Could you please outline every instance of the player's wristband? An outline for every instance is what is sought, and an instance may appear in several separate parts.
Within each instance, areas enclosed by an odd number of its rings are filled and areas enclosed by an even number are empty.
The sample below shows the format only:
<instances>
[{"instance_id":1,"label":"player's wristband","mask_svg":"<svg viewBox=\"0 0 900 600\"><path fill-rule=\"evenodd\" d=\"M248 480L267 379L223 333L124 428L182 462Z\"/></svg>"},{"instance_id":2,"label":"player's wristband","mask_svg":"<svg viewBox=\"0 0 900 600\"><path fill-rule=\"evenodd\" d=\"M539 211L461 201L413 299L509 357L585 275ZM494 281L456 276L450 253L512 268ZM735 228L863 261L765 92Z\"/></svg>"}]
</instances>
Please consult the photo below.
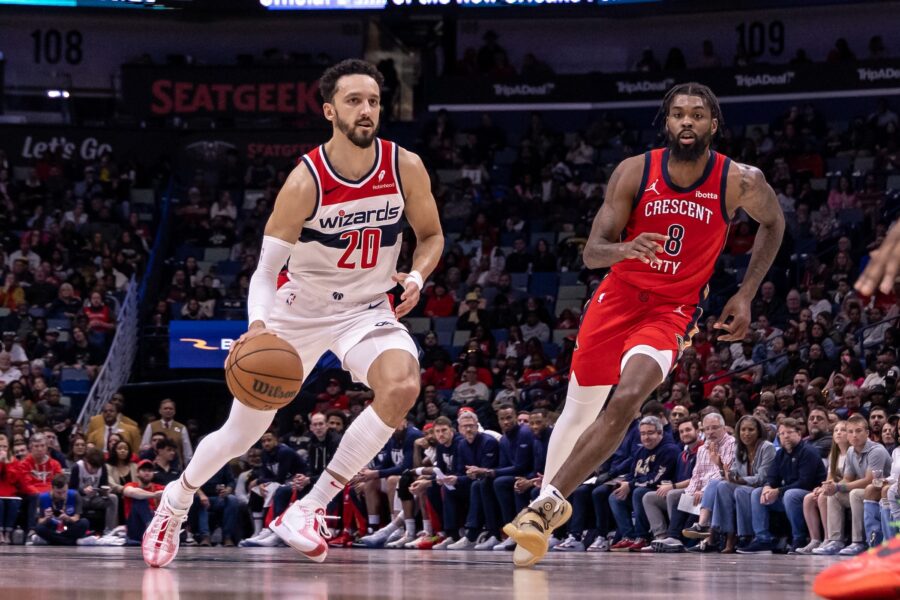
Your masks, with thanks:
<instances>
[{"instance_id":1,"label":"player's wristband","mask_svg":"<svg viewBox=\"0 0 900 600\"><path fill-rule=\"evenodd\" d=\"M423 467L420 467L415 469L415 473L417 476L421 476L423 473Z\"/></svg>"},{"instance_id":2,"label":"player's wristband","mask_svg":"<svg viewBox=\"0 0 900 600\"><path fill-rule=\"evenodd\" d=\"M420 291L424 286L424 280L420 272L416 270L414 270L409 273L407 278L404 282L404 288L405 284L411 281L415 282Z\"/></svg>"}]
</instances>

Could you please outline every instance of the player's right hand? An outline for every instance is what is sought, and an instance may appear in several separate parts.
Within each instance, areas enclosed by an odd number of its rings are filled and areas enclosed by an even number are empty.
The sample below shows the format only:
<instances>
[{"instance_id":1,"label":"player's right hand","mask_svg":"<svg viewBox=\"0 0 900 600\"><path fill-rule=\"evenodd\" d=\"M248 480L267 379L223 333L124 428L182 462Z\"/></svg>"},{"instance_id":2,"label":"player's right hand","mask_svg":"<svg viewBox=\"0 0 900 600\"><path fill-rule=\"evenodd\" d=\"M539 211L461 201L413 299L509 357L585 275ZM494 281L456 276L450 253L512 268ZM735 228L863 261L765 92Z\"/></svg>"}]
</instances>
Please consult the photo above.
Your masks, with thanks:
<instances>
[{"instance_id":1,"label":"player's right hand","mask_svg":"<svg viewBox=\"0 0 900 600\"><path fill-rule=\"evenodd\" d=\"M649 232L645 232L640 234L632 240L621 244L623 251L623 260L632 259L636 259L648 264L652 264L658 262L657 254L664 251L663 245L668 239L668 235Z\"/></svg>"},{"instance_id":2,"label":"player's right hand","mask_svg":"<svg viewBox=\"0 0 900 600\"><path fill-rule=\"evenodd\" d=\"M258 320L251 323L248 328L248 331L242 335L234 342L232 344L229 351L229 358L231 353L236 351L237 347L243 343L260 335L277 335L274 331L267 329L263 321ZM227 356L225 363L227 369L228 360Z\"/></svg>"},{"instance_id":3,"label":"player's right hand","mask_svg":"<svg viewBox=\"0 0 900 600\"><path fill-rule=\"evenodd\" d=\"M900 272L900 221L897 221L890 229L880 247L872 252L870 260L855 285L855 289L862 294L868 296L872 295L876 290L880 290L883 294L889 294L894 286L895 279Z\"/></svg>"}]
</instances>

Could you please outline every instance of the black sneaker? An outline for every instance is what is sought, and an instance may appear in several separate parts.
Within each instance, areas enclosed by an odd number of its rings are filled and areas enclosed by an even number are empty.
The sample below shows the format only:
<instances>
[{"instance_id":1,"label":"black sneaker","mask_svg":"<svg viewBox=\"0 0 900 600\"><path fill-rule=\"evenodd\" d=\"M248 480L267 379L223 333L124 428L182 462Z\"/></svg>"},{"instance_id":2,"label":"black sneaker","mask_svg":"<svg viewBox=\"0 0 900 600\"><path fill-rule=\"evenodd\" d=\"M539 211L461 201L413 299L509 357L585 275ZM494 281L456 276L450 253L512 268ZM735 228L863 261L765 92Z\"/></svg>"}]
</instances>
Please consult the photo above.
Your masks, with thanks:
<instances>
[{"instance_id":1,"label":"black sneaker","mask_svg":"<svg viewBox=\"0 0 900 600\"><path fill-rule=\"evenodd\" d=\"M703 526L698 523L696 523L689 528L682 529L682 535L689 539L706 539L710 534L710 526Z\"/></svg>"},{"instance_id":2,"label":"black sneaker","mask_svg":"<svg viewBox=\"0 0 900 600\"><path fill-rule=\"evenodd\" d=\"M743 554L771 554L774 546L773 542L766 542L755 540L743 548L738 548L736 553Z\"/></svg>"}]
</instances>

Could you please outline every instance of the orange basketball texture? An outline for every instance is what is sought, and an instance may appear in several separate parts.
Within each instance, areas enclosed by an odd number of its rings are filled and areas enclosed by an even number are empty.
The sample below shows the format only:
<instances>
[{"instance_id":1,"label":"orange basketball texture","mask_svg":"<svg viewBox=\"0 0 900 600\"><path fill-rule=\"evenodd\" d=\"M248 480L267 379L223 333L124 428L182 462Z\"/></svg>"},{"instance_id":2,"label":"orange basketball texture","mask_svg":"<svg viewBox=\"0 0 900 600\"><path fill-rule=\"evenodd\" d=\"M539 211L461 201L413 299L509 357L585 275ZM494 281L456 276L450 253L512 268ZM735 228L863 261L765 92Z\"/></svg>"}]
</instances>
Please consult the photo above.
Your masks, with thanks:
<instances>
[{"instance_id":1,"label":"orange basketball texture","mask_svg":"<svg viewBox=\"0 0 900 600\"><path fill-rule=\"evenodd\" d=\"M289 404L299 392L303 376L302 366L298 353L290 344L278 337L270 334L262 334L235 346L230 351L225 368L226 382L234 397L247 406L257 410L275 410Z\"/></svg>"}]
</instances>

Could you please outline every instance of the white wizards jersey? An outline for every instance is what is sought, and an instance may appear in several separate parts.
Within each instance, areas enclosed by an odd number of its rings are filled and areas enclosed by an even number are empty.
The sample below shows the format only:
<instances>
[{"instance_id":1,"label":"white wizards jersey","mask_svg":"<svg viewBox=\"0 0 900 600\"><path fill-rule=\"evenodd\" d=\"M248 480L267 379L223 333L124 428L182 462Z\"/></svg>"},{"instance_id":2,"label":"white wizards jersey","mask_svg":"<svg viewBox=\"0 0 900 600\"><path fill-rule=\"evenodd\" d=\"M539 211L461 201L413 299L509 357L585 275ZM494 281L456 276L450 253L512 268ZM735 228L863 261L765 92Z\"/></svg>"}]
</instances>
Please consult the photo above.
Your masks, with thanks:
<instances>
[{"instance_id":1,"label":"white wizards jersey","mask_svg":"<svg viewBox=\"0 0 900 600\"><path fill-rule=\"evenodd\" d=\"M367 302L397 285L390 279L395 273L402 240L402 217L404 202L399 174L399 147L392 142L375 138L376 159L370 172L357 181L345 180L331 167L323 145L318 147L301 158L310 170L317 184L317 203L313 214L305 223L299 239L292 249L288 266L290 279L298 285L303 295L309 294L318 299L351 303Z\"/></svg>"}]
</instances>

